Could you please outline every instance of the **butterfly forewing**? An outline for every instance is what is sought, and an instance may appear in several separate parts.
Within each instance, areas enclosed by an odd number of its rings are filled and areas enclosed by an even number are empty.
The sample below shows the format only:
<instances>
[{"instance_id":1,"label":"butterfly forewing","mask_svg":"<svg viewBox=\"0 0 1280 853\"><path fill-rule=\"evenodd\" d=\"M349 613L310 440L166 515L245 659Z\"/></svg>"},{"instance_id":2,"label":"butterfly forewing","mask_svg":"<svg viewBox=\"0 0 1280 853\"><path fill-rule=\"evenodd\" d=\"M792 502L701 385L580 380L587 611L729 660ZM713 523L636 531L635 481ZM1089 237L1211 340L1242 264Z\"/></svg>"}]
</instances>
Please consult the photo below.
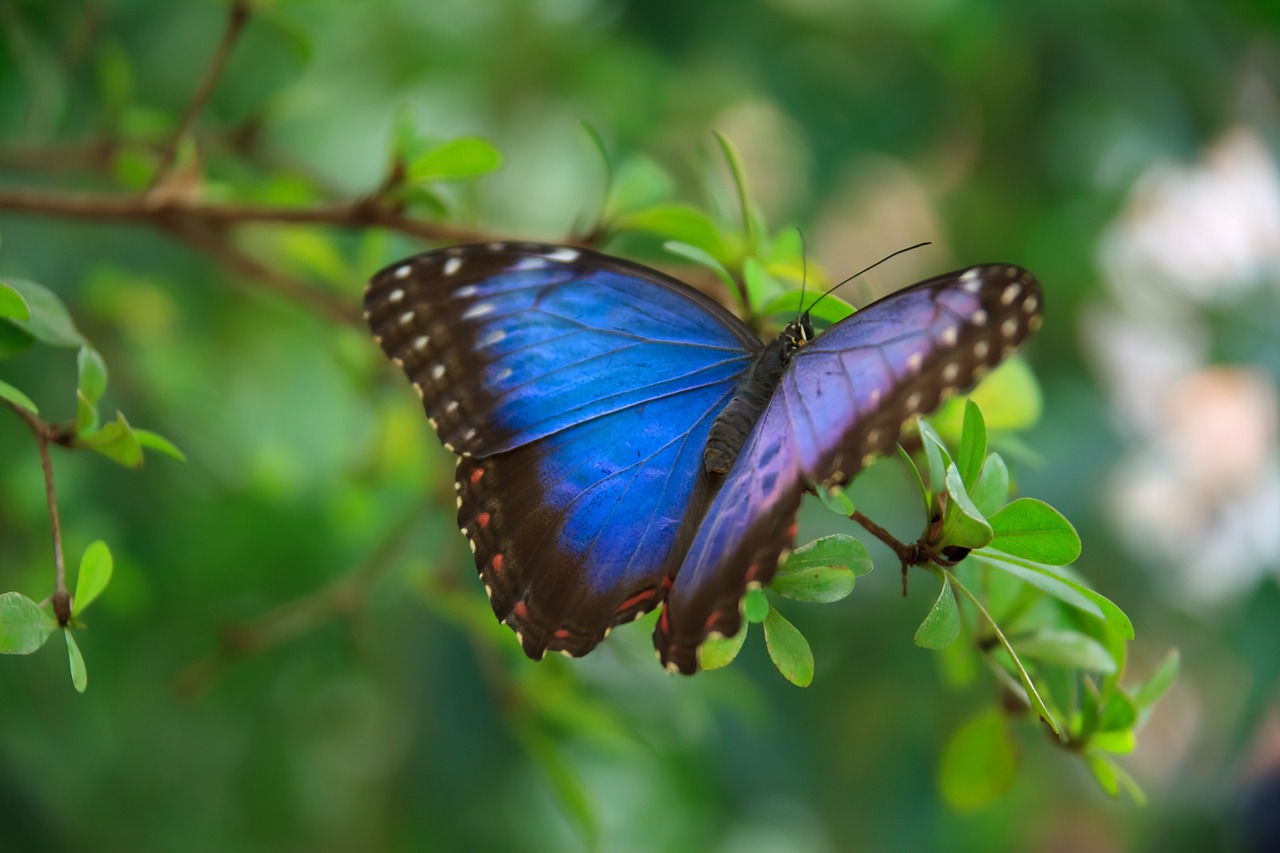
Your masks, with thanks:
<instances>
[{"instance_id":1,"label":"butterfly forewing","mask_svg":"<svg viewBox=\"0 0 1280 853\"><path fill-rule=\"evenodd\" d=\"M884 298L828 329L793 357L719 493L710 506L679 572L655 631L655 644L664 665L689 674L697 670L697 649L712 632L731 636L740 628L739 601L751 585L768 583L795 534L794 520L803 490L811 485L838 486L847 482L876 456L894 447L905 421L933 410L948 396L972 385L1039 327L1042 296L1039 284L1023 269L1006 265L988 265L939 276Z\"/></svg>"},{"instance_id":2,"label":"butterfly forewing","mask_svg":"<svg viewBox=\"0 0 1280 853\"><path fill-rule=\"evenodd\" d=\"M693 289L651 270L588 251L532 244L490 244L433 251L388 267L372 279L364 303L371 330L388 356L405 370L443 443L462 457L458 466L459 525L468 536L496 615L518 632L525 652L536 659L549 649L584 655L615 625L660 604L712 489L700 472L707 432L760 344L742 322Z\"/></svg>"}]
</instances>

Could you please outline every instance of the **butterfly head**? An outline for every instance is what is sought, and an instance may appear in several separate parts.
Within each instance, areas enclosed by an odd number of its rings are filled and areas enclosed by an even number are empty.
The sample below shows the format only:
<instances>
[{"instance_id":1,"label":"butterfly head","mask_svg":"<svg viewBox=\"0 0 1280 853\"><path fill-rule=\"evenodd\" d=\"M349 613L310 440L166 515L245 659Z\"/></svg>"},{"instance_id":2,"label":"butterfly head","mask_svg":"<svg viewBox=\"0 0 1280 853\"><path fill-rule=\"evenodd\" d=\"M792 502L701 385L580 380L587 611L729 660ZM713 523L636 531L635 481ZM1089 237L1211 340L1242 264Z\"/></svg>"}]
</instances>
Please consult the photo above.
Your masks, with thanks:
<instances>
[{"instance_id":1,"label":"butterfly head","mask_svg":"<svg viewBox=\"0 0 1280 853\"><path fill-rule=\"evenodd\" d=\"M778 337L784 342L784 352L788 357L798 351L814 339L815 334L809 312L807 310L795 320L787 324Z\"/></svg>"}]
</instances>

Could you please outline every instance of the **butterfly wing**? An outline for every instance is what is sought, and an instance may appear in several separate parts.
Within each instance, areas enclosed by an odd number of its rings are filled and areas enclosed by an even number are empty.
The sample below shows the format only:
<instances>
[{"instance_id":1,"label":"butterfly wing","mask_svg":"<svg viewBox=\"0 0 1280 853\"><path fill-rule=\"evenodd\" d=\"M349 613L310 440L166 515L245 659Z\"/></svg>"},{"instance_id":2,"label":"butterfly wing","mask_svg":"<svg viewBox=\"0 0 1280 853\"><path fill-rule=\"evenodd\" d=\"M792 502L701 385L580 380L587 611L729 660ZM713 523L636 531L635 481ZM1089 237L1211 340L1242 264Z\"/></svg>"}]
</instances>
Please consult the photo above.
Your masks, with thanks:
<instances>
[{"instance_id":1,"label":"butterfly wing","mask_svg":"<svg viewBox=\"0 0 1280 853\"><path fill-rule=\"evenodd\" d=\"M988 265L939 276L888 296L831 327L795 354L709 509L682 564L655 631L654 641L664 666L688 674L697 670L697 649L712 631L730 637L740 628L740 599L752 584L767 584L796 533L795 518L804 488L812 484L841 485L896 443L906 420L931 411L949 395L976 382L1040 325L1041 287L1031 275L1016 266Z\"/></svg>"},{"instance_id":2,"label":"butterfly wing","mask_svg":"<svg viewBox=\"0 0 1280 853\"><path fill-rule=\"evenodd\" d=\"M516 631L526 654L536 659L549 649L581 656L597 644L612 626L652 609L661 599L710 497L701 459L709 428L761 344L744 324L708 297L660 273L590 251L537 244L491 244L448 248L410 258L375 275L366 292L365 307L370 327L386 354L402 367L423 400L424 410L445 446L461 456L458 467L459 525L470 540L494 613Z\"/></svg>"}]
</instances>

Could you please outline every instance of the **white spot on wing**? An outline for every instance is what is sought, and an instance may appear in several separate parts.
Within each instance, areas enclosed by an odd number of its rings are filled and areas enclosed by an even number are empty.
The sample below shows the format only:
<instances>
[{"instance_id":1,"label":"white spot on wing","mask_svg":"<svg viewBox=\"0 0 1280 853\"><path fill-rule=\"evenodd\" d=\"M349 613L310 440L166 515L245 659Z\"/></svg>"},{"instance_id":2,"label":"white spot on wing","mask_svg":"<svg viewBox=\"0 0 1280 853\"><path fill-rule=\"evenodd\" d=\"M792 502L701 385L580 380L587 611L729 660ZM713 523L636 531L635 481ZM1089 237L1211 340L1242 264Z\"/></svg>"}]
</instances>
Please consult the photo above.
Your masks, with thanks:
<instances>
[{"instance_id":1,"label":"white spot on wing","mask_svg":"<svg viewBox=\"0 0 1280 853\"><path fill-rule=\"evenodd\" d=\"M971 316L971 321L974 325L983 326L986 324L988 317L986 311L982 309L976 309Z\"/></svg>"},{"instance_id":2,"label":"white spot on wing","mask_svg":"<svg viewBox=\"0 0 1280 853\"><path fill-rule=\"evenodd\" d=\"M494 377L494 381L500 382L510 377L513 372L511 368L502 368Z\"/></svg>"},{"instance_id":3,"label":"white spot on wing","mask_svg":"<svg viewBox=\"0 0 1280 853\"><path fill-rule=\"evenodd\" d=\"M397 288L388 293L388 302L397 303L404 299L405 293L403 289Z\"/></svg>"},{"instance_id":4,"label":"white spot on wing","mask_svg":"<svg viewBox=\"0 0 1280 853\"><path fill-rule=\"evenodd\" d=\"M466 285L455 290L455 295L459 297L465 298L473 296L478 292L478 287L475 285Z\"/></svg>"},{"instance_id":5,"label":"white spot on wing","mask_svg":"<svg viewBox=\"0 0 1280 853\"><path fill-rule=\"evenodd\" d=\"M433 379L439 380L445 375L445 367L441 364L435 364L431 370L431 375Z\"/></svg>"},{"instance_id":6,"label":"white spot on wing","mask_svg":"<svg viewBox=\"0 0 1280 853\"><path fill-rule=\"evenodd\" d=\"M577 260L580 256L580 252L570 248L562 247L554 250L546 254L545 257L550 260L563 263L570 263Z\"/></svg>"},{"instance_id":7,"label":"white spot on wing","mask_svg":"<svg viewBox=\"0 0 1280 853\"><path fill-rule=\"evenodd\" d=\"M1022 307L1026 313L1031 314L1037 310L1039 304L1036 295L1031 295L1023 302Z\"/></svg>"},{"instance_id":8,"label":"white spot on wing","mask_svg":"<svg viewBox=\"0 0 1280 853\"><path fill-rule=\"evenodd\" d=\"M462 259L459 257L451 257L444 263L443 271L446 276L452 276L462 267Z\"/></svg>"},{"instance_id":9,"label":"white spot on wing","mask_svg":"<svg viewBox=\"0 0 1280 853\"><path fill-rule=\"evenodd\" d=\"M411 265L405 264L395 270L394 277L398 279L403 279L409 276L412 270Z\"/></svg>"},{"instance_id":10,"label":"white spot on wing","mask_svg":"<svg viewBox=\"0 0 1280 853\"><path fill-rule=\"evenodd\" d=\"M907 398L905 402L907 409L913 412L917 411L921 402L922 396L920 392L912 392Z\"/></svg>"},{"instance_id":11,"label":"white spot on wing","mask_svg":"<svg viewBox=\"0 0 1280 853\"><path fill-rule=\"evenodd\" d=\"M943 331L940 337L944 344L948 346L953 346L957 343L958 337L958 329L954 326L948 326Z\"/></svg>"},{"instance_id":12,"label":"white spot on wing","mask_svg":"<svg viewBox=\"0 0 1280 853\"><path fill-rule=\"evenodd\" d=\"M963 289L971 293L975 293L980 289L981 283L980 275L977 268L967 270L959 279Z\"/></svg>"},{"instance_id":13,"label":"white spot on wing","mask_svg":"<svg viewBox=\"0 0 1280 853\"><path fill-rule=\"evenodd\" d=\"M942 378L946 382L952 382L957 378L959 371L959 366L955 362L951 362L944 367L941 373Z\"/></svg>"},{"instance_id":14,"label":"white spot on wing","mask_svg":"<svg viewBox=\"0 0 1280 853\"><path fill-rule=\"evenodd\" d=\"M505 339L507 335L505 331L500 330L494 330L486 334L477 344L482 347L487 347L500 342Z\"/></svg>"},{"instance_id":15,"label":"white spot on wing","mask_svg":"<svg viewBox=\"0 0 1280 853\"><path fill-rule=\"evenodd\" d=\"M407 325L411 323L415 316L415 312L411 310L403 313L398 319L399 325Z\"/></svg>"},{"instance_id":16,"label":"white spot on wing","mask_svg":"<svg viewBox=\"0 0 1280 853\"><path fill-rule=\"evenodd\" d=\"M412 343L413 348L419 351L425 350L429 341L429 336L423 335L415 338Z\"/></svg>"},{"instance_id":17,"label":"white spot on wing","mask_svg":"<svg viewBox=\"0 0 1280 853\"><path fill-rule=\"evenodd\" d=\"M474 304L462 314L462 319L472 319L487 315L493 312L495 307L493 303L485 302Z\"/></svg>"},{"instance_id":18,"label":"white spot on wing","mask_svg":"<svg viewBox=\"0 0 1280 853\"><path fill-rule=\"evenodd\" d=\"M1018 325L1016 318L1010 317L1001 323L1001 331L1004 336L1012 338L1017 333Z\"/></svg>"},{"instance_id":19,"label":"white spot on wing","mask_svg":"<svg viewBox=\"0 0 1280 853\"><path fill-rule=\"evenodd\" d=\"M989 350L989 346L987 342L979 339L973 346L973 351L975 356L980 359L984 359L988 354Z\"/></svg>"},{"instance_id":20,"label":"white spot on wing","mask_svg":"<svg viewBox=\"0 0 1280 853\"><path fill-rule=\"evenodd\" d=\"M1015 282L1007 286L1003 291L1000 298L1001 305L1011 305L1021 291L1021 285Z\"/></svg>"},{"instance_id":21,"label":"white spot on wing","mask_svg":"<svg viewBox=\"0 0 1280 853\"><path fill-rule=\"evenodd\" d=\"M914 352L907 358L907 365L910 370L914 372L919 370L922 364L923 356L920 352Z\"/></svg>"}]
</instances>

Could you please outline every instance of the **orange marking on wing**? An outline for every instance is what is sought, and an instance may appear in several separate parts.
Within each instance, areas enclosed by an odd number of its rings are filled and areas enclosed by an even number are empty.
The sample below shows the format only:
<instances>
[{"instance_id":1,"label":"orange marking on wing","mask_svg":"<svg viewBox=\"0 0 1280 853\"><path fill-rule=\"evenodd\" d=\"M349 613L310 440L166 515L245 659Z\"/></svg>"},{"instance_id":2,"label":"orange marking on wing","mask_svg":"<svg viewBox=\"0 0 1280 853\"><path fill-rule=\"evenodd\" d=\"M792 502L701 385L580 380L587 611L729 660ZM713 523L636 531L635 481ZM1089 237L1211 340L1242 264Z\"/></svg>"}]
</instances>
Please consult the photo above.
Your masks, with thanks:
<instances>
[{"instance_id":1,"label":"orange marking on wing","mask_svg":"<svg viewBox=\"0 0 1280 853\"><path fill-rule=\"evenodd\" d=\"M624 613L630 610L637 605L652 598L656 593L655 589L650 588L642 591L627 599L618 606L616 612L620 613Z\"/></svg>"},{"instance_id":2,"label":"orange marking on wing","mask_svg":"<svg viewBox=\"0 0 1280 853\"><path fill-rule=\"evenodd\" d=\"M496 574L501 574L504 567L504 558L502 554L495 554L491 561L492 568Z\"/></svg>"},{"instance_id":3,"label":"orange marking on wing","mask_svg":"<svg viewBox=\"0 0 1280 853\"><path fill-rule=\"evenodd\" d=\"M477 517L477 522L480 528L486 528L491 520L491 515L487 512L480 512Z\"/></svg>"},{"instance_id":4,"label":"orange marking on wing","mask_svg":"<svg viewBox=\"0 0 1280 853\"><path fill-rule=\"evenodd\" d=\"M527 618L528 614L527 606L523 600L521 600L516 602L513 608L513 614L521 620Z\"/></svg>"},{"instance_id":5,"label":"orange marking on wing","mask_svg":"<svg viewBox=\"0 0 1280 853\"><path fill-rule=\"evenodd\" d=\"M478 484L484 473L482 468L477 467L470 475L469 479L472 485Z\"/></svg>"}]
</instances>

